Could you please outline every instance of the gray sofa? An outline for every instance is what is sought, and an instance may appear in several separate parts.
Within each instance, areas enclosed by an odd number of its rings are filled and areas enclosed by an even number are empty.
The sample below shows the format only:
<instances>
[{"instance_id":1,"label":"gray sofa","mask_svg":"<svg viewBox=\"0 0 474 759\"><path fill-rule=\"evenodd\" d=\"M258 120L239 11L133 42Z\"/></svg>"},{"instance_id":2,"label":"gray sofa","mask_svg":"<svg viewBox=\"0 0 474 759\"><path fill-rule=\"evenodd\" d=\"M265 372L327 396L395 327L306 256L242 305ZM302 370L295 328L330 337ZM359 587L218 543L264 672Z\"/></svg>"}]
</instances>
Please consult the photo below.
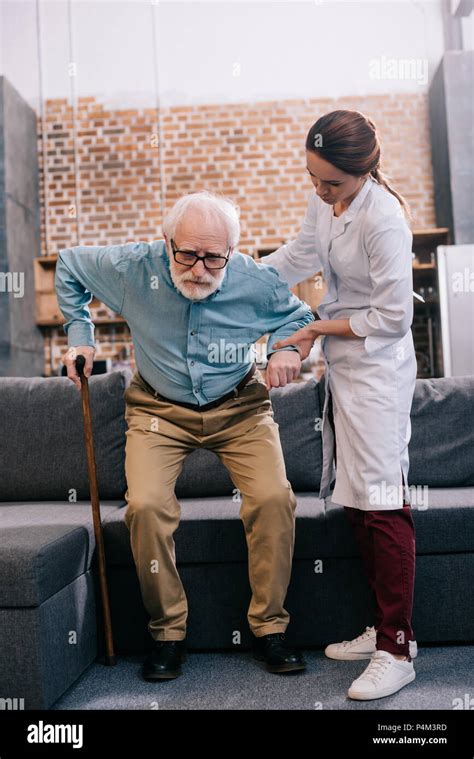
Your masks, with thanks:
<instances>
[{"instance_id":1,"label":"gray sofa","mask_svg":"<svg viewBox=\"0 0 474 759\"><path fill-rule=\"evenodd\" d=\"M103 651L95 547L88 487L80 395L67 378L0 378L0 699L24 699L24 709L49 708ZM412 412L410 485L428 486L429 504L427 510L414 510L417 539L417 560L414 627L418 643L474 641L474 376L454 379L418 380ZM292 615L287 637L301 646L318 646L355 635L372 622L372 601L352 535L341 506L318 499L322 441L315 422L321 415L324 383L311 381L272 391L276 420L279 424L288 475L298 499L295 557L286 607ZM177 559L189 601L188 646L195 649L248 647L249 635L246 614L250 593L247 575L246 544L231 481L213 453L201 449L188 456L176 489L182 505L182 522L176 534ZM132 376L128 370L91 377L89 381L116 653L144 653L151 644L124 517L126 484L124 471L125 431L123 394Z\"/></svg>"}]
</instances>

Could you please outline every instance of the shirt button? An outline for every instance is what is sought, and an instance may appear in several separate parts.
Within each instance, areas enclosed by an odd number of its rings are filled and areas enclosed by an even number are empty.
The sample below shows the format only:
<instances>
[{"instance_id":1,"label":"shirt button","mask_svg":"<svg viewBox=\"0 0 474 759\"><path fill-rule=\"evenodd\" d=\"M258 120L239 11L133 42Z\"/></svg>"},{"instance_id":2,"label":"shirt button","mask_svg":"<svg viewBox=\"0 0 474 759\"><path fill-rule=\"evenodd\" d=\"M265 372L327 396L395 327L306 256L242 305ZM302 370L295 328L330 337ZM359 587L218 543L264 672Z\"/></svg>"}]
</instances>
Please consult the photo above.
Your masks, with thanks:
<instances>
[{"instance_id":1,"label":"shirt button","mask_svg":"<svg viewBox=\"0 0 474 759\"><path fill-rule=\"evenodd\" d=\"M194 330L190 332L191 336L197 335L196 334L196 330L195 332Z\"/></svg>"},{"instance_id":2,"label":"shirt button","mask_svg":"<svg viewBox=\"0 0 474 759\"><path fill-rule=\"evenodd\" d=\"M190 363L191 367L192 366L196 363L195 362L193 359Z\"/></svg>"},{"instance_id":3,"label":"shirt button","mask_svg":"<svg viewBox=\"0 0 474 759\"><path fill-rule=\"evenodd\" d=\"M196 394L199 390L199 389L198 387L194 387L194 391Z\"/></svg>"}]
</instances>

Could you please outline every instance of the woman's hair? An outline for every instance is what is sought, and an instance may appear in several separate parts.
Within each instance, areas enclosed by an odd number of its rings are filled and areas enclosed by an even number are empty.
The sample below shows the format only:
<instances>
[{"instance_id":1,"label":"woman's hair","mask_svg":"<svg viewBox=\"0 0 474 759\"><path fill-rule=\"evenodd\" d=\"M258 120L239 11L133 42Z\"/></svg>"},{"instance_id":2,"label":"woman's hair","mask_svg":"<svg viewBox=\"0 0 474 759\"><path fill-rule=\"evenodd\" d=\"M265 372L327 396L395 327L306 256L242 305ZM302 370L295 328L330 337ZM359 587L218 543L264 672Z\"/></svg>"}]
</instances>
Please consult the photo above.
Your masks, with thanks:
<instances>
[{"instance_id":1,"label":"woman's hair","mask_svg":"<svg viewBox=\"0 0 474 759\"><path fill-rule=\"evenodd\" d=\"M380 146L374 122L359 111L341 110L335 110L324 115L317 120L309 130L306 140L306 150L313 152L345 173L358 176L370 173L378 183L397 198L408 219L412 219L409 205L403 196L390 186L385 175L379 170L380 156Z\"/></svg>"},{"instance_id":2,"label":"woman's hair","mask_svg":"<svg viewBox=\"0 0 474 759\"><path fill-rule=\"evenodd\" d=\"M162 223L162 231L170 240L174 237L178 224L190 209L198 209L205 218L217 218L223 223L227 232L228 245L236 248L240 235L239 208L230 198L204 190L182 196L165 216Z\"/></svg>"}]
</instances>

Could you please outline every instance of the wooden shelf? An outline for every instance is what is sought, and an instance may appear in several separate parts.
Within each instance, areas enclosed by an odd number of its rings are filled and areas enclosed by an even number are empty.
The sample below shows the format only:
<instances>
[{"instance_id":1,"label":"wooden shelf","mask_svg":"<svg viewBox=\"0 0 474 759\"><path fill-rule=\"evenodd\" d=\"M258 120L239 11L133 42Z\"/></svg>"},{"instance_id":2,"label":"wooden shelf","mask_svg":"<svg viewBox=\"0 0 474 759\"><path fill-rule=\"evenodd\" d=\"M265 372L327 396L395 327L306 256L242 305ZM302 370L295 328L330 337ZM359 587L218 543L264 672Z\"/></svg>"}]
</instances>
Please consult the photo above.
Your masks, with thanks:
<instances>
[{"instance_id":1,"label":"wooden shelf","mask_svg":"<svg viewBox=\"0 0 474 759\"><path fill-rule=\"evenodd\" d=\"M414 243L427 243L436 242L436 244L448 244L449 232L449 228L442 227L440 228L420 228L412 230L414 241ZM441 243L440 238L446 238Z\"/></svg>"},{"instance_id":2,"label":"wooden shelf","mask_svg":"<svg viewBox=\"0 0 474 759\"><path fill-rule=\"evenodd\" d=\"M43 256L39 256L34 259L34 261L38 261L42 266L53 265L53 267L56 263L58 257L57 254L49 254L51 255Z\"/></svg>"},{"instance_id":3,"label":"wooden shelf","mask_svg":"<svg viewBox=\"0 0 474 759\"><path fill-rule=\"evenodd\" d=\"M61 326L66 322L60 310L58 303L54 286L55 269L58 255L51 255L38 257L34 259L34 274L36 301L36 325L39 327L56 327ZM109 317L94 317L93 321L95 325L113 325L125 323L127 321L121 316L116 314ZM108 308L93 296L92 301L88 304L89 308L98 308L102 305L106 308Z\"/></svg>"}]
</instances>

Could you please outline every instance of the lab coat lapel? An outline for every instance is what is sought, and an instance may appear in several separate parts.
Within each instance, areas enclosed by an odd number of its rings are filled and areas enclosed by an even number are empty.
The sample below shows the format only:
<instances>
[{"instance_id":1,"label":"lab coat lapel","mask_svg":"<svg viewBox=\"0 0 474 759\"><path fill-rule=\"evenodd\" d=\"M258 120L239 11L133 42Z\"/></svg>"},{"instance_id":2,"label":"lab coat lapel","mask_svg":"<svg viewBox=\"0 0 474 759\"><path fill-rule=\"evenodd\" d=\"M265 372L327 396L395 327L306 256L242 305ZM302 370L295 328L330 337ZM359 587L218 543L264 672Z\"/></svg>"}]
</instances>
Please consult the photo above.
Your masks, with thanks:
<instances>
[{"instance_id":1,"label":"lab coat lapel","mask_svg":"<svg viewBox=\"0 0 474 759\"><path fill-rule=\"evenodd\" d=\"M329 262L329 255L331 239L331 220L332 208L328 205L321 214L319 226L320 249L321 251L320 259L322 263L324 279L327 287L327 293L323 300L324 305L336 301L337 297L336 285Z\"/></svg>"},{"instance_id":2,"label":"lab coat lapel","mask_svg":"<svg viewBox=\"0 0 474 759\"><path fill-rule=\"evenodd\" d=\"M336 217L333 216L333 208L329 206L330 216L330 222L332 222L331 241L343 234L347 225L355 218L375 180L370 174L361 189L355 198L340 218L339 224Z\"/></svg>"}]
</instances>

